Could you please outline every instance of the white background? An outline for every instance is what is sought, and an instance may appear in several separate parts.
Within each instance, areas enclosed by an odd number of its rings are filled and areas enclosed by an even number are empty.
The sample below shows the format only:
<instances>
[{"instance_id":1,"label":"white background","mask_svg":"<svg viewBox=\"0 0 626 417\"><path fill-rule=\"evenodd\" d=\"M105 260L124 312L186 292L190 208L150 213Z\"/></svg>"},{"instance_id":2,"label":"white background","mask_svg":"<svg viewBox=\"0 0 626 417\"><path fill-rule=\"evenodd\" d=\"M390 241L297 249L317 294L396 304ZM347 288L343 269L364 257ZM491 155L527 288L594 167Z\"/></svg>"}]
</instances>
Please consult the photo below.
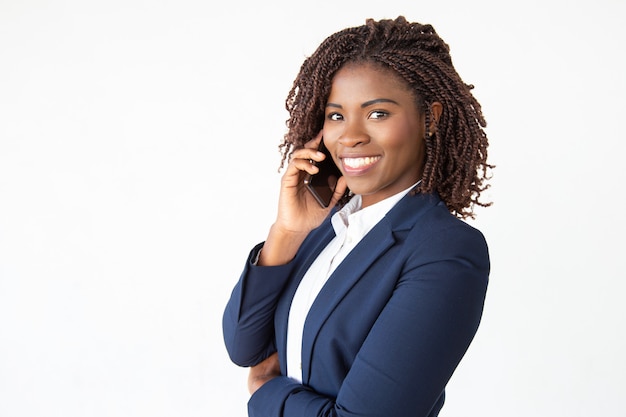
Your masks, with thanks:
<instances>
[{"instance_id":1,"label":"white background","mask_svg":"<svg viewBox=\"0 0 626 417\"><path fill-rule=\"evenodd\" d=\"M222 310L252 245L262 240L273 219L280 174L278 147L285 129L284 99L303 59L328 35L347 26L361 25L367 17L397 17L432 24L451 47L455 66L466 82L471 83L487 117L491 162L497 165L488 198L495 202L472 222L486 234L491 250L493 269L483 321L472 346L450 382L442 416L626 416L625 272L624 182L626 63L624 51L626 4L618 0L574 1L319 1L215 2L195 0L56 1L0 0L0 417L44 416L187 417L191 416L246 416L246 372L229 362L221 339Z\"/></svg>"}]
</instances>

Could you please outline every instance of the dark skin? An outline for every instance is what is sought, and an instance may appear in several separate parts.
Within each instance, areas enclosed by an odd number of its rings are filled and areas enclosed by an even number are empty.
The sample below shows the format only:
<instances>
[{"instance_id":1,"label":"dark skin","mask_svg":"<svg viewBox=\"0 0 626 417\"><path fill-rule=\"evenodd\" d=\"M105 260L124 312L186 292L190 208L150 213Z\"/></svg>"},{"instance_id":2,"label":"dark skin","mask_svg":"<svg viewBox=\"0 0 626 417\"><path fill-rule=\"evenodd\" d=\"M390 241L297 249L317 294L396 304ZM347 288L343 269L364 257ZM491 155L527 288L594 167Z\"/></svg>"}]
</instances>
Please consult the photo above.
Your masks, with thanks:
<instances>
[{"instance_id":1,"label":"dark skin","mask_svg":"<svg viewBox=\"0 0 626 417\"><path fill-rule=\"evenodd\" d=\"M408 188L417 182L422 176L425 158L424 137L426 133L425 116L418 106L416 98L405 83L391 71L367 64L350 64L338 71L334 78L327 104L323 131L301 148L294 151L281 181L277 218L271 227L258 261L258 265L265 266L284 265L292 260L309 232L320 225L348 187L355 193L362 195L362 208L372 205ZM343 175L339 180L331 204L328 208L322 208L303 185L304 175L318 173L318 168L310 162L324 160L324 155L316 150L323 136L326 145ZM248 388L251 395L268 381L280 375L280 367L277 352L251 368L248 379ZM431 105L433 117L429 130L434 130L442 111L442 105L436 102Z\"/></svg>"},{"instance_id":2,"label":"dark skin","mask_svg":"<svg viewBox=\"0 0 626 417\"><path fill-rule=\"evenodd\" d=\"M333 79L331 91L327 102L324 126L324 140L326 145L343 174L351 191L362 196L362 208L375 204L412 186L422 177L425 158L424 138L426 134L425 117L415 98L406 84L391 71L369 64L348 64L337 72ZM441 105L434 102L433 112L440 113Z\"/></svg>"},{"instance_id":3,"label":"dark skin","mask_svg":"<svg viewBox=\"0 0 626 417\"><path fill-rule=\"evenodd\" d=\"M278 358L278 353L274 353L269 357L259 364L250 368L250 371L248 379L248 389L251 395L255 393L261 386L270 380L280 375L280 364Z\"/></svg>"}]
</instances>

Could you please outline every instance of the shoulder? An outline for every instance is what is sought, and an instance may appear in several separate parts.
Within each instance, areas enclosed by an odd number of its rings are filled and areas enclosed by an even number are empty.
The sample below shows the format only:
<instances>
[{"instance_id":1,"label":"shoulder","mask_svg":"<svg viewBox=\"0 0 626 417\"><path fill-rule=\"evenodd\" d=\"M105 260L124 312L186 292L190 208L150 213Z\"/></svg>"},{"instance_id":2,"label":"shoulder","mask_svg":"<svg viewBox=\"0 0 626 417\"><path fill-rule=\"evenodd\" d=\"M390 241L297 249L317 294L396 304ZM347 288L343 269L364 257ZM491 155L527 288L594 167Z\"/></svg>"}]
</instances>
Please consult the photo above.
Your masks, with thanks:
<instances>
[{"instance_id":1,"label":"shoulder","mask_svg":"<svg viewBox=\"0 0 626 417\"><path fill-rule=\"evenodd\" d=\"M489 269L489 256L487 242L482 232L465 221L451 214L441 199L435 194L418 195L414 196L408 196L398 204L405 205L398 208L399 213L404 219L406 230L404 245L408 257L415 260L430 261L441 259L453 259L466 260L480 269Z\"/></svg>"},{"instance_id":2,"label":"shoulder","mask_svg":"<svg viewBox=\"0 0 626 417\"><path fill-rule=\"evenodd\" d=\"M459 232L477 236L482 238L482 233L477 229L470 225L465 221L451 214L446 206L436 192L431 194L427 194L407 195L390 211L386 217L391 226L394 230L411 229L413 230L417 229L422 231L422 233L435 233L444 231L449 229L453 229Z\"/></svg>"}]
</instances>

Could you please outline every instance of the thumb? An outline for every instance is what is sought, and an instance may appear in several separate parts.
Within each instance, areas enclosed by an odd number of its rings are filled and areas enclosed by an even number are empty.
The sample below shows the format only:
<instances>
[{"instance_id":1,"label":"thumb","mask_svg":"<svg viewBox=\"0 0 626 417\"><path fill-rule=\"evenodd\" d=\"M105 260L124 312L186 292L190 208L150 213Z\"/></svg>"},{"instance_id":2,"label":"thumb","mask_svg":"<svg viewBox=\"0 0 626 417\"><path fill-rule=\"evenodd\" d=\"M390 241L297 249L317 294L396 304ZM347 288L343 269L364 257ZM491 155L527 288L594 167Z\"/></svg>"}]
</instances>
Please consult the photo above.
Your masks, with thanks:
<instances>
[{"instance_id":1,"label":"thumb","mask_svg":"<svg viewBox=\"0 0 626 417\"><path fill-rule=\"evenodd\" d=\"M347 184L344 177L342 175L337 181L337 182L331 201L330 207L335 206L342 198L349 191L347 187Z\"/></svg>"}]
</instances>

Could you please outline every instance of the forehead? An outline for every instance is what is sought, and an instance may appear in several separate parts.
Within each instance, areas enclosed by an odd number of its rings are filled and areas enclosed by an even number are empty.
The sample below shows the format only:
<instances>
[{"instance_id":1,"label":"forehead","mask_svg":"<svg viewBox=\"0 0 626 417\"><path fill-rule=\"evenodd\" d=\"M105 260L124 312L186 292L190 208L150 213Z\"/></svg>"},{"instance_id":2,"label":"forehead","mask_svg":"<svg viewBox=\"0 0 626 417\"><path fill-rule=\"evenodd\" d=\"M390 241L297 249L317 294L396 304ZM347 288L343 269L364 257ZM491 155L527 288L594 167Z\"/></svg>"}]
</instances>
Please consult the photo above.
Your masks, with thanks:
<instances>
[{"instance_id":1,"label":"forehead","mask_svg":"<svg viewBox=\"0 0 626 417\"><path fill-rule=\"evenodd\" d=\"M378 97L370 97L374 95L382 97L389 95L399 97L403 97L412 101L417 101L417 95L407 82L392 70L381 65L366 62L364 63L348 63L339 69L331 81L330 99L334 96L342 95L343 96L348 95L352 97L361 96L368 96L369 99Z\"/></svg>"}]
</instances>

